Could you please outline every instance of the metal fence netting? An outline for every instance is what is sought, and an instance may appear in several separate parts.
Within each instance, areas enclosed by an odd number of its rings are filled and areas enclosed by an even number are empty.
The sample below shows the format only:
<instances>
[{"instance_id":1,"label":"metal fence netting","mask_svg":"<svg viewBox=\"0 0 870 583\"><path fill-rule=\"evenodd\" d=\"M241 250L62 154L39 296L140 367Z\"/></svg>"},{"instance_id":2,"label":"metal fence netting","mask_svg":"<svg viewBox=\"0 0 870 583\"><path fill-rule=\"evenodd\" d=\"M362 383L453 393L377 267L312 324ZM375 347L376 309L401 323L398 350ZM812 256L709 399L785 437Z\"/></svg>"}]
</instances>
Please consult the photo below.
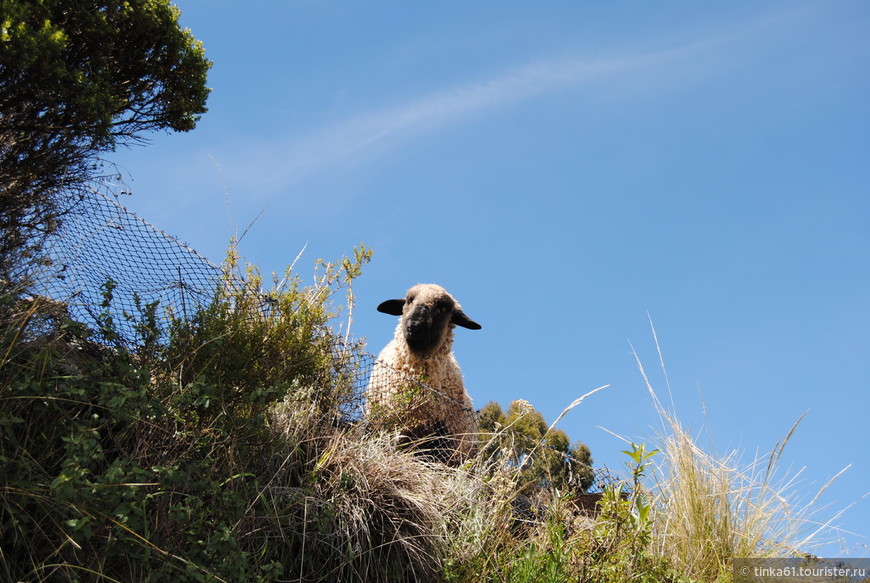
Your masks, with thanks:
<instances>
[{"instance_id":1,"label":"metal fence netting","mask_svg":"<svg viewBox=\"0 0 870 583\"><path fill-rule=\"evenodd\" d=\"M229 287L259 297L263 317L267 319L273 308L270 298L258 289L245 289L247 283L201 255L185 244L126 209L110 187L105 192L93 189L65 216L47 249L46 267L34 286L35 293L64 304L69 317L98 331L100 320L110 316L118 333L118 341L135 351L137 339L136 320L142 316L142 307L155 302L158 307L156 314L168 325L170 318L186 320L213 303L220 289ZM351 422L365 421L370 428L396 423L395 411L379 420L378 415L365 415L365 395L374 371L376 383L388 383L410 388L404 409L409 416L435 398L449 404L441 409L452 410L468 424L468 416L476 428L476 412L467 410L467 406L401 371L376 365L377 358L354 343L347 344L336 334L331 340L329 371L317 382L339 390L346 397L340 405L341 417ZM111 282L111 302L106 302L107 282Z\"/></svg>"},{"instance_id":2,"label":"metal fence netting","mask_svg":"<svg viewBox=\"0 0 870 583\"><path fill-rule=\"evenodd\" d=\"M83 197L77 206L63 218L60 226L48 249L49 265L36 286L38 292L66 304L70 317L86 324L94 325L99 313L107 309L119 328L122 342L133 343L135 336L128 317L137 314L141 305L158 302L161 307L185 318L211 301L224 273L221 267L198 254L192 249L124 208L114 197L95 190ZM111 305L103 307L105 285L111 281L114 287Z\"/></svg>"},{"instance_id":3,"label":"metal fence netting","mask_svg":"<svg viewBox=\"0 0 870 583\"><path fill-rule=\"evenodd\" d=\"M100 319L111 318L120 338L116 340L135 351L137 339L135 323L142 314L143 306L157 302L157 314L168 324L170 316L186 320L213 302L222 286L244 291L260 299L262 317L268 318L273 309L272 300L258 289L244 289L248 284L201 255L185 244L126 209L109 187L106 192L94 188L64 217L49 247L47 267L35 286L36 292L65 304L70 318L98 330ZM340 384L347 399L342 412L344 417L361 418L364 407L364 395L377 359L353 343L347 344L336 335L329 350L330 372L320 382L335 386ZM382 371L378 375L395 376L395 382L421 384L399 371ZM428 388L415 393L450 399ZM111 282L111 302L106 302L107 282Z\"/></svg>"}]
</instances>

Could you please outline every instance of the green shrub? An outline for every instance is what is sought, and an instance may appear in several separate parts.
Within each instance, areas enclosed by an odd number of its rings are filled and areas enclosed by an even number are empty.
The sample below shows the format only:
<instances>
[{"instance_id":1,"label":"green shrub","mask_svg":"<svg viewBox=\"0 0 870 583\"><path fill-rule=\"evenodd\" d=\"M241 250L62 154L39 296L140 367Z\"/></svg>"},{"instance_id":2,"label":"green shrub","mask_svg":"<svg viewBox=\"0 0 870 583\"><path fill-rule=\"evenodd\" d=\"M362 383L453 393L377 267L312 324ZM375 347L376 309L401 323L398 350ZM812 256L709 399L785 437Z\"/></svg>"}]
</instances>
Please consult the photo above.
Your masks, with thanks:
<instances>
[{"instance_id":1,"label":"green shrub","mask_svg":"<svg viewBox=\"0 0 870 583\"><path fill-rule=\"evenodd\" d=\"M339 339L335 295L343 290L347 306L353 303L351 284L371 254L363 247L338 264L317 263L315 282L306 287L292 270L267 293L255 269L241 269L234 253L227 260L227 275L209 303L185 318L139 301L121 324L112 317L114 282L106 282L94 330L70 320L62 303L10 293L0 297L0 581L216 581L380 581L646 583L730 580L729 560L747 554L792 553L810 543L817 529L805 532L807 513L790 514L792 498L771 477L782 449L779 445L756 473L704 452L671 415L658 408L671 431L656 442L661 451L631 445L627 478L605 483L592 513L578 501L590 484L589 450L570 444L555 424L596 390L575 400L550 427L528 403L514 402L506 415L496 403L482 410L480 454L455 469L398 449L390 435L370 435L352 412L358 407L360 348ZM566 452L587 462L578 468L565 463ZM119 328L137 333L133 343Z\"/></svg>"},{"instance_id":2,"label":"green shrub","mask_svg":"<svg viewBox=\"0 0 870 583\"><path fill-rule=\"evenodd\" d=\"M480 531L487 540L478 546L476 554L449 564L447 573L449 581L468 583L480 581L522 583L556 582L597 583L668 583L682 580L666 560L655 555L651 546L651 520L648 497L641 483L648 459L642 454L632 458L632 482L615 482L605 487L593 515L578 509L573 495L548 490L549 497L536 518L520 527L509 528L511 515L499 517L496 512L494 522L502 525ZM507 490L515 494L517 484Z\"/></svg>"},{"instance_id":3,"label":"green shrub","mask_svg":"<svg viewBox=\"0 0 870 583\"><path fill-rule=\"evenodd\" d=\"M591 452L587 446L579 441L571 445L567 433L547 426L543 417L531 404L523 400L516 400L510 403L506 414L497 402L489 402L480 410L479 425L484 455L500 458L503 463L522 469L519 478L524 494L531 494L542 488L565 489L576 491L587 491L594 482Z\"/></svg>"},{"instance_id":4,"label":"green shrub","mask_svg":"<svg viewBox=\"0 0 870 583\"><path fill-rule=\"evenodd\" d=\"M331 304L334 293L349 286L371 254L364 247L338 265L319 262L315 285L303 286L298 276L289 272L283 288L259 294L259 276L252 269L244 286L229 276L215 293L214 300L187 320L171 317L164 331L157 304L137 305L139 314L127 314L139 336L134 348L124 345L110 311L114 282L105 283L103 306L94 331L69 320L56 302L4 297L0 357L0 458L2 481L0 578L11 580L230 581L272 580L291 567L272 558L288 556L268 547L276 541L260 540L251 528L263 528L258 519L281 521L264 506L264 495L276 463L300 444L276 438L269 422L269 408L303 386L319 412L330 411L335 422L338 401L351 397L344 358L331 325L339 310ZM285 478L290 480L306 474L296 468ZM237 267L237 259L231 254L228 267Z\"/></svg>"}]
</instances>

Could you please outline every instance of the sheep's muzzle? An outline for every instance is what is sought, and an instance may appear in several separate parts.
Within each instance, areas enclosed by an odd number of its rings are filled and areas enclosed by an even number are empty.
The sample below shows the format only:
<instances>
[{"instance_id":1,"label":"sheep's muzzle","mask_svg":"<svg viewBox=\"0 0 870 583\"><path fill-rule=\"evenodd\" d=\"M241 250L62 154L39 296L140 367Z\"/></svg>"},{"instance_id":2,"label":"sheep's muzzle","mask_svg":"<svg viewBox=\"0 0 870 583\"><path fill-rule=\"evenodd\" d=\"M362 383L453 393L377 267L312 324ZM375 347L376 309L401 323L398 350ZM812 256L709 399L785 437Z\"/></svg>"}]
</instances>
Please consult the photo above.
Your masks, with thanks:
<instances>
[{"instance_id":1,"label":"sheep's muzzle","mask_svg":"<svg viewBox=\"0 0 870 583\"><path fill-rule=\"evenodd\" d=\"M448 324L449 314L444 314L438 311L434 311L424 306L413 309L415 310L406 317L403 333L406 343L413 352L420 354L426 354L432 351L440 344L442 336Z\"/></svg>"}]
</instances>

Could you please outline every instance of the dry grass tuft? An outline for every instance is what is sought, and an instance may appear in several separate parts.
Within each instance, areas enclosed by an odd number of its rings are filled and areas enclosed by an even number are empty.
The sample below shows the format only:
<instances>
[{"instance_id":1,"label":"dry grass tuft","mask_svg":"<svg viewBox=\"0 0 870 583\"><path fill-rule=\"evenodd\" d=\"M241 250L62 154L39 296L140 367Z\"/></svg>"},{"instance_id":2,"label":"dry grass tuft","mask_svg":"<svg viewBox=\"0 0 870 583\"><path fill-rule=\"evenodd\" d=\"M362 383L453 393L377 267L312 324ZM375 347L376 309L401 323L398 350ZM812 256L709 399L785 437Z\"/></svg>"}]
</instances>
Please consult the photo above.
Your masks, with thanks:
<instances>
[{"instance_id":1,"label":"dry grass tuft","mask_svg":"<svg viewBox=\"0 0 870 583\"><path fill-rule=\"evenodd\" d=\"M657 396L636 353L635 357L660 418L662 429L654 441L660 452L652 467L652 490L656 512L652 539L653 551L666 558L678 572L693 579L715 581L730 574L731 559L802 556L825 542L821 536L842 513L820 523L815 517L826 509L817 505L820 496L842 472L825 483L809 502L803 501L797 488L800 472L782 472L779 464L783 451L803 417L796 422L783 440L765 455L757 455L749 462L742 461L738 450L721 455L700 446L695 436L682 425L673 411L666 408ZM659 347L660 363L664 369Z\"/></svg>"},{"instance_id":2,"label":"dry grass tuft","mask_svg":"<svg viewBox=\"0 0 870 583\"><path fill-rule=\"evenodd\" d=\"M286 508L293 516L281 534L300 541L299 579L348 580L433 580L439 571L446 552L446 523L454 514L455 501L450 491L459 470L428 462L408 451L397 450L394 439L388 435L364 435L360 428L347 426L325 431L316 406L300 408L299 403L286 400L274 408L272 417L274 433L288 444L288 457L276 471L266 495L272 508ZM306 474L300 482L298 474L301 467Z\"/></svg>"}]
</instances>

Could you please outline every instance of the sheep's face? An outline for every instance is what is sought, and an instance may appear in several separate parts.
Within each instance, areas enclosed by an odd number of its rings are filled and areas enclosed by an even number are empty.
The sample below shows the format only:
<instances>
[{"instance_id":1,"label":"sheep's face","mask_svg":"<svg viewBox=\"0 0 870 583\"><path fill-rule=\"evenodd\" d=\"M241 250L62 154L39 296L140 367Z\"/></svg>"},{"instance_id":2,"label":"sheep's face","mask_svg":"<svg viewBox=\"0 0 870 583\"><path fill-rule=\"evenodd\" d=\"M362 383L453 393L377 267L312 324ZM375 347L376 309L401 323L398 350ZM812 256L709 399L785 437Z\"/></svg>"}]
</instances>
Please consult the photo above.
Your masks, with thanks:
<instances>
[{"instance_id":1,"label":"sheep's face","mask_svg":"<svg viewBox=\"0 0 870 583\"><path fill-rule=\"evenodd\" d=\"M447 331L451 327L451 320L455 306L455 302L449 295L424 293L429 290L421 290L414 293L410 293L406 296L403 310L402 331L407 344L412 351L422 354L430 353L441 344Z\"/></svg>"},{"instance_id":2,"label":"sheep's face","mask_svg":"<svg viewBox=\"0 0 870 583\"><path fill-rule=\"evenodd\" d=\"M480 329L481 326L467 317L453 297L442 287L432 284L420 284L410 289L404 299L388 300L377 307L379 311L393 315L401 316L401 330L408 347L415 353L426 356L432 353L441 345L450 329L457 325L472 329Z\"/></svg>"}]
</instances>

